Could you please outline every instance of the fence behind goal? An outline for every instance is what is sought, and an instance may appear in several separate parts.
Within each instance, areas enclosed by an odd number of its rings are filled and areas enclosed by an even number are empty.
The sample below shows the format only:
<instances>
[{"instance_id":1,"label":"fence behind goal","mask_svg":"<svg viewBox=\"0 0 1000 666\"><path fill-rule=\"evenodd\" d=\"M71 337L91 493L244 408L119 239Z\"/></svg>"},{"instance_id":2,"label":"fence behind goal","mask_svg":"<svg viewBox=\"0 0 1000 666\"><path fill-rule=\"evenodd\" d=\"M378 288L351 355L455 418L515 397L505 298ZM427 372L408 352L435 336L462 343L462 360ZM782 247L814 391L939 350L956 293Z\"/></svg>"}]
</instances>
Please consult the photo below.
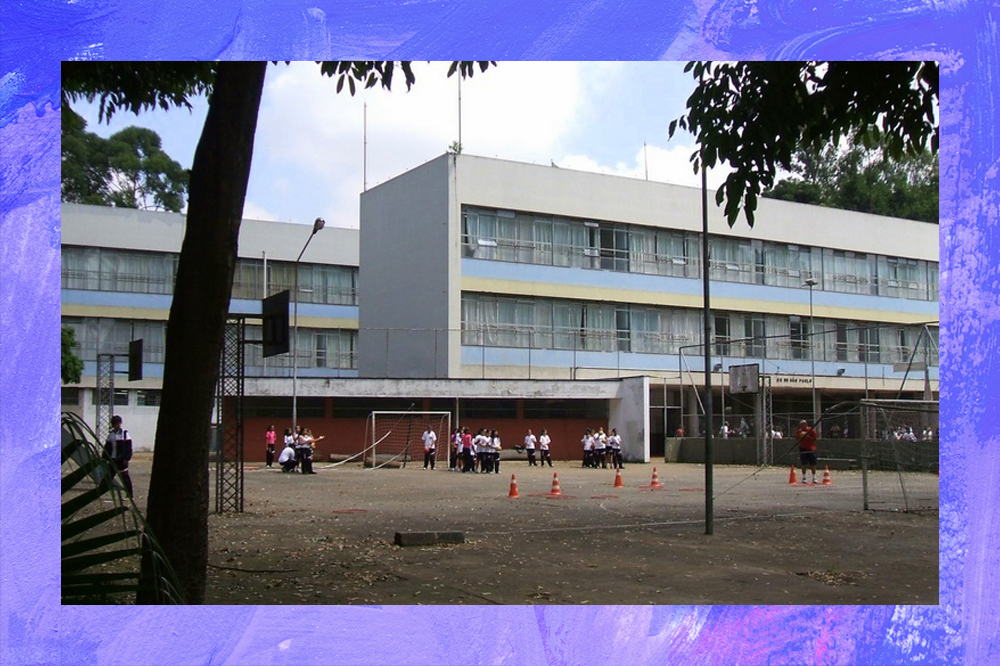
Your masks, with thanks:
<instances>
[{"instance_id":1,"label":"fence behind goal","mask_svg":"<svg viewBox=\"0 0 1000 666\"><path fill-rule=\"evenodd\" d=\"M938 434L939 418L938 401L924 400L862 400L860 404L865 433L864 448L861 458L863 476L864 508L874 510L894 510L915 511L936 510L938 505L939 438Z\"/></svg>"},{"instance_id":2,"label":"fence behind goal","mask_svg":"<svg viewBox=\"0 0 1000 666\"><path fill-rule=\"evenodd\" d=\"M409 463L423 464L424 450L423 434L429 427L437 436L436 442L435 463L448 460L451 430L451 412L391 412L375 411L369 415L366 428L364 463L366 467L381 467L392 464L404 466Z\"/></svg>"}]
</instances>

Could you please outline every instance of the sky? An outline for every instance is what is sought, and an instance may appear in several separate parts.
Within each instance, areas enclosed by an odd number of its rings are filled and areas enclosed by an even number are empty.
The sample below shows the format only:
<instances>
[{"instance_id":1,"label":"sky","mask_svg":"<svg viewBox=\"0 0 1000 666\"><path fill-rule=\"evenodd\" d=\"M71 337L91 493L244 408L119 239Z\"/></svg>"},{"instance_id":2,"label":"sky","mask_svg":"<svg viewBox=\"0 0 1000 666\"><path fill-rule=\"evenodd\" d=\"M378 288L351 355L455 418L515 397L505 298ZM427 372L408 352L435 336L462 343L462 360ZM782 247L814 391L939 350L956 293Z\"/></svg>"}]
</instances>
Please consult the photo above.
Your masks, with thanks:
<instances>
[{"instance_id":1,"label":"sky","mask_svg":"<svg viewBox=\"0 0 1000 666\"><path fill-rule=\"evenodd\" d=\"M243 218L311 224L316 217L323 217L330 226L358 228L360 193L444 153L459 137L459 88L457 75L447 78L448 63L413 63L416 82L408 92L401 76L394 79L392 92L377 88L336 94L336 80L322 76L316 62L268 65ZM638 178L697 187L701 184L688 159L694 150L694 137L685 133L668 142L668 123L682 114L686 100L693 88L693 78L683 72L683 63L657 62L501 62L461 82L461 138L463 153ZM96 105L79 102L72 107L87 120L88 130L105 137L134 124L159 132L166 153L189 169L208 106L204 99L197 99L192 109L115 114L110 123L99 124ZM715 189L726 176L722 169L709 173L709 187Z\"/></svg>"}]
</instances>

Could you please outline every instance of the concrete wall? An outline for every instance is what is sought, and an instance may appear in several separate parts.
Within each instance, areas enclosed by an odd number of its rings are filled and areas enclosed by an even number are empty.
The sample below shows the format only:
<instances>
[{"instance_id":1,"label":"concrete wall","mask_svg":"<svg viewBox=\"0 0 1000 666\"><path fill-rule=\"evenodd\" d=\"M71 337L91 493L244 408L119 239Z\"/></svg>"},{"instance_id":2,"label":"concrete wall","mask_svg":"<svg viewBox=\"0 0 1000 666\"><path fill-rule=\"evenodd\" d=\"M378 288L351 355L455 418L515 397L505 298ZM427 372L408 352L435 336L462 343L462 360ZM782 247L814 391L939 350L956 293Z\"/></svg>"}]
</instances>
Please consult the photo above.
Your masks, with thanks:
<instances>
[{"instance_id":1,"label":"concrete wall","mask_svg":"<svg viewBox=\"0 0 1000 666\"><path fill-rule=\"evenodd\" d=\"M649 416L649 377L636 377L621 380L619 397L610 402L609 417L609 427L618 429L618 434L622 437L623 455L626 461L635 462L650 462L650 448L649 435L650 431Z\"/></svg>"},{"instance_id":2,"label":"concrete wall","mask_svg":"<svg viewBox=\"0 0 1000 666\"><path fill-rule=\"evenodd\" d=\"M358 299L361 304L359 318L359 374L363 377L446 377L448 372L448 338L440 331L449 328L448 292L451 269L449 258L448 160L446 155L372 189L361 196L361 238Z\"/></svg>"}]
</instances>

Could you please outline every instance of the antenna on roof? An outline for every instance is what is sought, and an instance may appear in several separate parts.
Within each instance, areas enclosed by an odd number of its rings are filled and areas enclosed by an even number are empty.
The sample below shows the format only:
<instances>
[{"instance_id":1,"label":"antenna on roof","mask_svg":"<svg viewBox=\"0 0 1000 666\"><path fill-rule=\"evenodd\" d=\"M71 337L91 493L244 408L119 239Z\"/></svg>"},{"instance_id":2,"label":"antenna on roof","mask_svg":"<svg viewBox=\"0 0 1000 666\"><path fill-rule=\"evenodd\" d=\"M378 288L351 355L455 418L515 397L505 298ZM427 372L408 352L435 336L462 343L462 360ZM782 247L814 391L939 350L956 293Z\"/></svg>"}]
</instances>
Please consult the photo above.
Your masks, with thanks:
<instances>
[{"instance_id":1,"label":"antenna on roof","mask_svg":"<svg viewBox=\"0 0 1000 666\"><path fill-rule=\"evenodd\" d=\"M645 176L645 180L648 181L648 160L647 145L644 141L644 156Z\"/></svg>"}]
</instances>

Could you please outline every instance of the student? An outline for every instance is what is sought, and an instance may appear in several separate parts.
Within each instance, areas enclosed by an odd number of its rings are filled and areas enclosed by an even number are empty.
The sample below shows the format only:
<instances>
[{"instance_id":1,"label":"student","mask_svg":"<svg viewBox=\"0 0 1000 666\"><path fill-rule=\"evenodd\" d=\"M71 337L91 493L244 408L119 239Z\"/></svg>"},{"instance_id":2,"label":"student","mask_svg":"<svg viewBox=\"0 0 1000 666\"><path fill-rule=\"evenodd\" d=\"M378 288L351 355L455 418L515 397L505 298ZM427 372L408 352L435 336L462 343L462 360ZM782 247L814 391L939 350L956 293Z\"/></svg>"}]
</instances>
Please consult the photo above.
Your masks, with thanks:
<instances>
[{"instance_id":1,"label":"student","mask_svg":"<svg viewBox=\"0 0 1000 666\"><path fill-rule=\"evenodd\" d=\"M314 447L315 442L325 438L326 436L314 437L311 430L307 428L303 432L299 439L301 446L300 451L302 456L301 461L303 474L316 474L312 467L313 457L315 452Z\"/></svg>"},{"instance_id":2,"label":"student","mask_svg":"<svg viewBox=\"0 0 1000 666\"><path fill-rule=\"evenodd\" d=\"M594 439L591 429L586 429L584 436L581 440L583 447L584 454L583 465L584 468L593 467L593 453Z\"/></svg>"},{"instance_id":3,"label":"student","mask_svg":"<svg viewBox=\"0 0 1000 666\"><path fill-rule=\"evenodd\" d=\"M271 468L273 464L275 453L276 433L274 425L270 425L267 430L265 435L266 445L266 467Z\"/></svg>"},{"instance_id":4,"label":"student","mask_svg":"<svg viewBox=\"0 0 1000 666\"><path fill-rule=\"evenodd\" d=\"M282 473L290 473L295 472L298 462L296 451L293 445L293 441L290 437L286 437L285 443L285 447L280 454L278 458L278 462L282 469ZM285 431L290 434L290 429Z\"/></svg>"},{"instance_id":5,"label":"student","mask_svg":"<svg viewBox=\"0 0 1000 666\"><path fill-rule=\"evenodd\" d=\"M607 436L601 426L594 438L594 465L595 469L599 465L602 469L606 469Z\"/></svg>"},{"instance_id":6,"label":"student","mask_svg":"<svg viewBox=\"0 0 1000 666\"><path fill-rule=\"evenodd\" d=\"M537 440L529 428L524 440L524 447L527 453L529 466L537 466L535 456L536 444Z\"/></svg>"},{"instance_id":7,"label":"student","mask_svg":"<svg viewBox=\"0 0 1000 666\"><path fill-rule=\"evenodd\" d=\"M115 414L111 419L111 429L104 445L104 457L113 462L124 487L129 496L133 496L133 487L128 470L129 462L132 456L133 446L129 433L122 426L122 418Z\"/></svg>"},{"instance_id":8,"label":"student","mask_svg":"<svg viewBox=\"0 0 1000 666\"><path fill-rule=\"evenodd\" d=\"M480 429L474 439L474 443L478 465L478 473L483 474L489 472L489 459L488 438L485 433L485 429Z\"/></svg>"},{"instance_id":9,"label":"student","mask_svg":"<svg viewBox=\"0 0 1000 666\"><path fill-rule=\"evenodd\" d=\"M547 460L550 468L552 467L552 460L550 450L551 439L547 433L547 429L542 429L539 439L539 447L541 458L541 465L543 468Z\"/></svg>"},{"instance_id":10,"label":"student","mask_svg":"<svg viewBox=\"0 0 1000 666\"><path fill-rule=\"evenodd\" d=\"M461 438L461 428L456 428L451 436L450 444L449 467L449 471L457 471L458 462L461 458L461 451L462 447Z\"/></svg>"},{"instance_id":11,"label":"student","mask_svg":"<svg viewBox=\"0 0 1000 666\"><path fill-rule=\"evenodd\" d=\"M496 429L492 429L490 435L488 445L490 450L491 464L491 470L497 474L500 474L500 461L501 441Z\"/></svg>"},{"instance_id":12,"label":"student","mask_svg":"<svg viewBox=\"0 0 1000 666\"><path fill-rule=\"evenodd\" d=\"M470 431L467 427L462 430L462 446L463 466L462 473L469 473L474 472L475 460L475 454L473 448L473 439Z\"/></svg>"},{"instance_id":13,"label":"student","mask_svg":"<svg viewBox=\"0 0 1000 666\"><path fill-rule=\"evenodd\" d=\"M437 435L429 425L423 433L421 437L423 441L424 451L424 470L428 469L428 465L433 472L435 465L436 443Z\"/></svg>"},{"instance_id":14,"label":"student","mask_svg":"<svg viewBox=\"0 0 1000 666\"><path fill-rule=\"evenodd\" d=\"M621 437L617 434L617 430L613 428L611 434L608 438L608 446L610 450L613 468L618 469L624 469L621 445Z\"/></svg>"}]
</instances>

